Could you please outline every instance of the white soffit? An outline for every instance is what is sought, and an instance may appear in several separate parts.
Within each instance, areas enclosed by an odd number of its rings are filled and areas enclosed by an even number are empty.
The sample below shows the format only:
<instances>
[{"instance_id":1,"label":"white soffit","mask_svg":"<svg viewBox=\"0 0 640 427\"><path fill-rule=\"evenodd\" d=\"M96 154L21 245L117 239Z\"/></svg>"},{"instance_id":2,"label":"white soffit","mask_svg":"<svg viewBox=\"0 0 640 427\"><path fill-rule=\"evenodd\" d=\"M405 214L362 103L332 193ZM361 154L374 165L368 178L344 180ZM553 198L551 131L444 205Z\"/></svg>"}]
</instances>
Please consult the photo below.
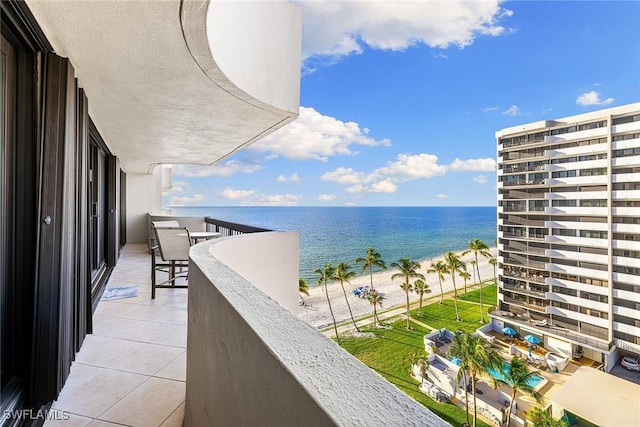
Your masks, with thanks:
<instances>
[{"instance_id":1,"label":"white soffit","mask_svg":"<svg viewBox=\"0 0 640 427\"><path fill-rule=\"evenodd\" d=\"M243 9L231 13L234 2L199 0L87 1L27 0L28 5L58 55L69 58L77 76L89 99L89 113L108 146L120 160L125 173L150 173L157 164L212 164L246 145L256 141L297 117L299 104L301 15L299 8L285 2L260 2L239 2ZM224 21L217 13L229 15L228 26L207 29L206 25ZM249 35L232 47L222 45L237 39L243 32ZM209 46L209 41L220 44L221 59L216 58L216 45ZM261 15L268 26L254 25ZM243 19L243 10L250 14L247 20ZM235 55L229 55L230 48L235 50Z\"/></svg>"}]
</instances>

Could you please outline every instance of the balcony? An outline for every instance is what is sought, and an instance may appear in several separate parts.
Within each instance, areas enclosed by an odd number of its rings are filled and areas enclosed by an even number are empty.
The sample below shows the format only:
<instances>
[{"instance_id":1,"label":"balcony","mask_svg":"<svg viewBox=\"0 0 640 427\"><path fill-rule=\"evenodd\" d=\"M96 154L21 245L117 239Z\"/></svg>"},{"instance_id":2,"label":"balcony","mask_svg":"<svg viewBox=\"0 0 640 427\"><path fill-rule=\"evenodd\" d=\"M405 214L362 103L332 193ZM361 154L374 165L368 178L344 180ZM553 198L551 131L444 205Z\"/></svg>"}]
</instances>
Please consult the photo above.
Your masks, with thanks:
<instances>
[{"instance_id":1,"label":"balcony","mask_svg":"<svg viewBox=\"0 0 640 427\"><path fill-rule=\"evenodd\" d=\"M578 345L582 345L589 346L596 349L609 351L611 344L606 338L597 338L574 331L573 331L554 323L553 319L544 326L541 326L538 321L530 317L516 314L507 311L495 309L489 312L489 316L503 321L509 323L515 323L524 327L528 330L537 331L537 333L546 335L562 339L566 339Z\"/></svg>"},{"instance_id":2,"label":"balcony","mask_svg":"<svg viewBox=\"0 0 640 427\"><path fill-rule=\"evenodd\" d=\"M159 289L155 301L150 298L149 254L145 243L126 245L107 287L137 284L139 289L137 297L101 302L94 316L94 331L86 339L72 367L71 375L53 408L68 414L73 422L83 426L93 421L128 425L175 426L226 425L302 425L310 421L330 425L380 424L446 425L443 421L382 378L282 306L290 295L297 304L298 250L298 233L262 232L212 240L192 247L189 271L189 289ZM206 220L210 227L216 227L216 220Z\"/></svg>"}]
</instances>

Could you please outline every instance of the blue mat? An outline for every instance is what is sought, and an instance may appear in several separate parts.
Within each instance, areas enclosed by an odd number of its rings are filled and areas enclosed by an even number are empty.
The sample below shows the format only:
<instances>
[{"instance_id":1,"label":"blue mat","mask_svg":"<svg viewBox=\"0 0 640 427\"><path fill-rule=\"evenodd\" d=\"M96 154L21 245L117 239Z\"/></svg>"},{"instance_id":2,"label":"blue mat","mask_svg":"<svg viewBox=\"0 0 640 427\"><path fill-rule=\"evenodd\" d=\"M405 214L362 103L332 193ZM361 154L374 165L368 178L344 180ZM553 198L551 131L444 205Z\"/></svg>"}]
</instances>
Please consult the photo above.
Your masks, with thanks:
<instances>
[{"instance_id":1,"label":"blue mat","mask_svg":"<svg viewBox=\"0 0 640 427\"><path fill-rule=\"evenodd\" d=\"M137 297L139 285L131 285L133 286L116 287L110 288L106 288L100 300L110 300Z\"/></svg>"}]
</instances>

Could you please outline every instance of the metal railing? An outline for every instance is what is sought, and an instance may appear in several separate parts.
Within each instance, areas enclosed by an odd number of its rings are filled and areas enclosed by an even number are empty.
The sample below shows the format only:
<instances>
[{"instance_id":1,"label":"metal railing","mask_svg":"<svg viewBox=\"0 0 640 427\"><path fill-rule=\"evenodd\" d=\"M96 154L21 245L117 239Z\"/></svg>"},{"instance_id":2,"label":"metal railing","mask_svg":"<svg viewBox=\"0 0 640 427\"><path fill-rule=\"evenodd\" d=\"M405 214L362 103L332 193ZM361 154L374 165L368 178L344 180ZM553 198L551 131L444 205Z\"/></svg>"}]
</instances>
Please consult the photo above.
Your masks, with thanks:
<instances>
[{"instance_id":1,"label":"metal railing","mask_svg":"<svg viewBox=\"0 0 640 427\"><path fill-rule=\"evenodd\" d=\"M209 217L205 217L204 219L206 226L206 230L221 233L221 237L226 237L259 232L268 232L273 230L242 224L219 220Z\"/></svg>"},{"instance_id":2,"label":"metal railing","mask_svg":"<svg viewBox=\"0 0 640 427\"><path fill-rule=\"evenodd\" d=\"M611 346L611 342L609 342L607 337L597 338L593 338L561 327L556 323L562 323L552 319L553 324L542 326L534 319L511 313L495 309L497 310L490 310L489 313L494 316L499 317L507 321L521 324L525 326L532 327L545 331L546 334L553 335L569 339L580 344L584 344L603 350L609 350ZM513 301L514 304L521 304L523 303Z\"/></svg>"}]
</instances>

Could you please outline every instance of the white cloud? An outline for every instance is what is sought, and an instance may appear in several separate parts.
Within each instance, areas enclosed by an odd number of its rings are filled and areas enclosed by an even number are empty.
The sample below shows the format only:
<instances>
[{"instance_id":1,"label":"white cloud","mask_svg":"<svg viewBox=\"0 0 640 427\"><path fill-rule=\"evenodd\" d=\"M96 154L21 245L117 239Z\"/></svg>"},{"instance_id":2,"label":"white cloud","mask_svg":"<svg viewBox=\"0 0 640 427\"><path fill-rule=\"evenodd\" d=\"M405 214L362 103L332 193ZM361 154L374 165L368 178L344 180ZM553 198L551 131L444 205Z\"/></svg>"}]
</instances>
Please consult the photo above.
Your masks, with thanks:
<instances>
[{"instance_id":1,"label":"white cloud","mask_svg":"<svg viewBox=\"0 0 640 427\"><path fill-rule=\"evenodd\" d=\"M440 193L435 196L436 197L440 199L448 199L449 197L448 195Z\"/></svg>"},{"instance_id":2,"label":"white cloud","mask_svg":"<svg viewBox=\"0 0 640 427\"><path fill-rule=\"evenodd\" d=\"M441 176L446 174L446 166L438 165L438 160L437 156L431 154L424 153L415 155L409 154L399 154L396 161L387 163L387 165L378 169L373 172L373 176L392 176L397 179L405 181L421 178L430 178L436 176Z\"/></svg>"},{"instance_id":3,"label":"white cloud","mask_svg":"<svg viewBox=\"0 0 640 427\"><path fill-rule=\"evenodd\" d=\"M217 176L220 177L229 177L237 173L251 174L261 169L260 165L253 163L247 163L234 160L230 160L223 163L219 163L209 166L183 165L173 165L173 176L200 177Z\"/></svg>"},{"instance_id":4,"label":"white cloud","mask_svg":"<svg viewBox=\"0 0 640 427\"><path fill-rule=\"evenodd\" d=\"M302 197L301 195L283 194L279 194L271 195L259 193L254 190L241 190L228 187L217 194L220 197L230 200L236 201L243 205L261 205L268 206L273 205L284 206L295 205Z\"/></svg>"},{"instance_id":5,"label":"white cloud","mask_svg":"<svg viewBox=\"0 0 640 427\"><path fill-rule=\"evenodd\" d=\"M204 200L204 196L201 194L195 194L192 196L174 196L170 198L169 203L170 205L177 206L187 205L201 202Z\"/></svg>"},{"instance_id":6,"label":"white cloud","mask_svg":"<svg viewBox=\"0 0 640 427\"><path fill-rule=\"evenodd\" d=\"M360 127L357 122L344 122L333 117L324 115L309 107L300 107L300 114L297 120L269 135L249 147L249 151L263 153L267 152L277 156L282 156L294 160L314 160L327 161L329 157L340 155L349 155L356 154L351 147L355 145L372 146L383 145L388 146L391 142L387 139L377 140L367 136L369 129Z\"/></svg>"},{"instance_id":7,"label":"white cloud","mask_svg":"<svg viewBox=\"0 0 640 427\"><path fill-rule=\"evenodd\" d=\"M446 173L446 166L438 165L437 156L423 153L414 155L410 154L399 154L396 161L389 162L384 166L376 169L368 174L348 168L341 167L331 172L327 172L321 176L322 180L335 182L339 184L349 185L345 191L356 194L361 193L393 193L397 191L397 183L443 175Z\"/></svg>"},{"instance_id":8,"label":"white cloud","mask_svg":"<svg viewBox=\"0 0 640 427\"><path fill-rule=\"evenodd\" d=\"M495 159L491 158L471 159L465 160L461 160L456 158L449 167L450 170L456 172L479 171L496 171L496 163Z\"/></svg>"},{"instance_id":9,"label":"white cloud","mask_svg":"<svg viewBox=\"0 0 640 427\"><path fill-rule=\"evenodd\" d=\"M350 168L340 167L333 171L324 173L321 177L321 180L326 181L330 181L335 182L339 184L348 184L346 185L356 184L362 182L366 179L365 174L361 172L357 172Z\"/></svg>"},{"instance_id":10,"label":"white cloud","mask_svg":"<svg viewBox=\"0 0 640 427\"><path fill-rule=\"evenodd\" d=\"M478 35L496 36L511 32L499 23L513 14L510 10L502 8L499 0L472 1L458 0L450 0L443 2L406 1L402 2L370 1L346 1L338 2L298 0L302 8L305 21L303 28L303 54L306 70L313 69L313 62L332 63L348 55L361 53L365 47L376 49L400 51L412 46L421 44L436 48L445 49L451 46L462 48L471 44Z\"/></svg>"},{"instance_id":11,"label":"white cloud","mask_svg":"<svg viewBox=\"0 0 640 427\"><path fill-rule=\"evenodd\" d=\"M473 179L476 183L483 184L487 183L488 181L487 177L484 175L479 175L473 178Z\"/></svg>"},{"instance_id":12,"label":"white cloud","mask_svg":"<svg viewBox=\"0 0 640 427\"><path fill-rule=\"evenodd\" d=\"M377 193L396 193L398 186L389 178L372 184L370 188L370 192Z\"/></svg>"},{"instance_id":13,"label":"white cloud","mask_svg":"<svg viewBox=\"0 0 640 427\"><path fill-rule=\"evenodd\" d=\"M267 206L289 206L296 205L302 197L301 195L285 194L279 194L271 195L259 194L255 200L251 200L244 204L249 204Z\"/></svg>"},{"instance_id":14,"label":"white cloud","mask_svg":"<svg viewBox=\"0 0 640 427\"><path fill-rule=\"evenodd\" d=\"M614 98L601 99L599 93L595 91L592 91L581 94L576 100L576 104L581 106L602 105L607 105L611 104L614 100Z\"/></svg>"},{"instance_id":15,"label":"white cloud","mask_svg":"<svg viewBox=\"0 0 640 427\"><path fill-rule=\"evenodd\" d=\"M218 196L222 197L229 200L241 200L250 198L256 192L253 190L237 190L227 187L222 191L218 193Z\"/></svg>"},{"instance_id":16,"label":"white cloud","mask_svg":"<svg viewBox=\"0 0 640 427\"><path fill-rule=\"evenodd\" d=\"M323 202L328 202L333 201L336 199L336 195L332 194L320 194L317 198L318 201Z\"/></svg>"},{"instance_id":17,"label":"white cloud","mask_svg":"<svg viewBox=\"0 0 640 427\"><path fill-rule=\"evenodd\" d=\"M325 181L329 181L348 186L345 191L352 194L369 193L393 193L397 191L399 183L420 179L428 179L437 176L444 176L448 171L455 172L484 171L495 171L496 163L494 159L488 158L461 160L456 158L451 165L439 165L437 156L425 153L419 154L399 154L395 161L390 161L386 165L376 169L368 174L348 168L340 167L333 171L324 173L320 178Z\"/></svg>"},{"instance_id":18,"label":"white cloud","mask_svg":"<svg viewBox=\"0 0 640 427\"><path fill-rule=\"evenodd\" d=\"M287 177L283 175L279 175L277 178L277 182L282 182L280 183L289 182L300 182L300 178L297 173L292 173L291 175Z\"/></svg>"},{"instance_id":19,"label":"white cloud","mask_svg":"<svg viewBox=\"0 0 640 427\"><path fill-rule=\"evenodd\" d=\"M482 112L485 113L486 113L498 110L501 109L497 106L490 106L483 108Z\"/></svg>"},{"instance_id":20,"label":"white cloud","mask_svg":"<svg viewBox=\"0 0 640 427\"><path fill-rule=\"evenodd\" d=\"M514 105L512 105L506 110L502 112L502 114L512 116L517 116L522 115L522 112L518 106Z\"/></svg>"}]
</instances>

